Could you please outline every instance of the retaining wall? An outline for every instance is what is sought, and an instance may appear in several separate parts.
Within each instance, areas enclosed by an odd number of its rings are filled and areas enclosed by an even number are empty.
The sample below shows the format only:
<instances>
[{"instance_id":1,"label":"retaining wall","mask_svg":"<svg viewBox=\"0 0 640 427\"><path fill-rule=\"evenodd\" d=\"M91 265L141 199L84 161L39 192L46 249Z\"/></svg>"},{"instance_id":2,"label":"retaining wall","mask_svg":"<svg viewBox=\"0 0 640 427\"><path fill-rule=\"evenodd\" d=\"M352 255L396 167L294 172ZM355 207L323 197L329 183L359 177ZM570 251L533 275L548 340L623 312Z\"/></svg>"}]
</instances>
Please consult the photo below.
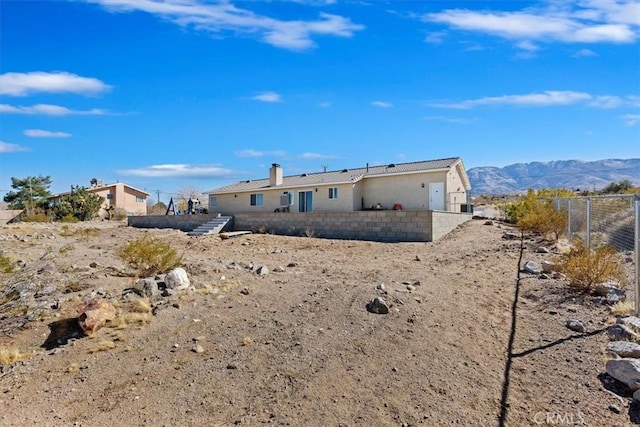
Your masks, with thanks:
<instances>
[{"instance_id":1,"label":"retaining wall","mask_svg":"<svg viewBox=\"0 0 640 427\"><path fill-rule=\"evenodd\" d=\"M136 216L128 216L128 225L137 228L157 228L161 229L166 228L178 229L186 232L191 231L203 224L219 216L216 212L215 214L176 215L158 215Z\"/></svg>"}]
</instances>

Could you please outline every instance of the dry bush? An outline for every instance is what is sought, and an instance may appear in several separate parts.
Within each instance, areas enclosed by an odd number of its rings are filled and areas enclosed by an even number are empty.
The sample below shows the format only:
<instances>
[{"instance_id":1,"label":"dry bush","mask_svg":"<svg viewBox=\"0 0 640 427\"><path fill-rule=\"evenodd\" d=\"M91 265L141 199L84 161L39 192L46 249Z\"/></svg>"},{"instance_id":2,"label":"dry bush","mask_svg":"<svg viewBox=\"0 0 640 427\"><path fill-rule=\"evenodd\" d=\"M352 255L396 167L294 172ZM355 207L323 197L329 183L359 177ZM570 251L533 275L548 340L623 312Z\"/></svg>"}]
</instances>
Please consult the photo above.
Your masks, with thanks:
<instances>
[{"instance_id":1,"label":"dry bush","mask_svg":"<svg viewBox=\"0 0 640 427\"><path fill-rule=\"evenodd\" d=\"M121 247L118 253L121 259L127 263L136 270L137 274L143 277L149 276L168 271L181 265L182 257L168 244L163 242L159 239L149 236L145 236L141 238L134 240Z\"/></svg>"},{"instance_id":2,"label":"dry bush","mask_svg":"<svg viewBox=\"0 0 640 427\"><path fill-rule=\"evenodd\" d=\"M595 249L586 248L581 240L576 240L573 245L572 249L566 254L561 256L556 262L558 270L566 275L569 280L570 287L577 290L585 292L590 292L593 288L597 284L609 281L615 281L622 285L626 284L626 278L624 270L617 258L617 254L615 250L609 246L601 246Z\"/></svg>"},{"instance_id":3,"label":"dry bush","mask_svg":"<svg viewBox=\"0 0 640 427\"><path fill-rule=\"evenodd\" d=\"M5 273L12 273L15 269L15 263L11 261L11 259L6 256L2 254L0 254L0 272Z\"/></svg>"},{"instance_id":4,"label":"dry bush","mask_svg":"<svg viewBox=\"0 0 640 427\"><path fill-rule=\"evenodd\" d=\"M27 215L23 215L20 219L24 222L51 222L51 218L47 216L44 212L37 212L39 213L34 213Z\"/></svg>"},{"instance_id":5,"label":"dry bush","mask_svg":"<svg viewBox=\"0 0 640 427\"><path fill-rule=\"evenodd\" d=\"M634 304L629 301L621 301L611 306L610 310L612 315L618 317L622 317L632 315L634 312Z\"/></svg>"},{"instance_id":6,"label":"dry bush","mask_svg":"<svg viewBox=\"0 0 640 427\"><path fill-rule=\"evenodd\" d=\"M30 356L30 354L20 352L18 349L12 348L8 348L2 347L0 350L0 365L12 365Z\"/></svg>"},{"instance_id":7,"label":"dry bush","mask_svg":"<svg viewBox=\"0 0 640 427\"><path fill-rule=\"evenodd\" d=\"M98 236L100 234L100 230L96 228L88 227L71 227L66 224L62 226L60 232L60 236L63 237L89 238Z\"/></svg>"},{"instance_id":8,"label":"dry bush","mask_svg":"<svg viewBox=\"0 0 640 427\"><path fill-rule=\"evenodd\" d=\"M63 245L63 246L59 248L58 252L61 254L62 254L73 251L75 249L74 245L69 243L70 244Z\"/></svg>"}]
</instances>

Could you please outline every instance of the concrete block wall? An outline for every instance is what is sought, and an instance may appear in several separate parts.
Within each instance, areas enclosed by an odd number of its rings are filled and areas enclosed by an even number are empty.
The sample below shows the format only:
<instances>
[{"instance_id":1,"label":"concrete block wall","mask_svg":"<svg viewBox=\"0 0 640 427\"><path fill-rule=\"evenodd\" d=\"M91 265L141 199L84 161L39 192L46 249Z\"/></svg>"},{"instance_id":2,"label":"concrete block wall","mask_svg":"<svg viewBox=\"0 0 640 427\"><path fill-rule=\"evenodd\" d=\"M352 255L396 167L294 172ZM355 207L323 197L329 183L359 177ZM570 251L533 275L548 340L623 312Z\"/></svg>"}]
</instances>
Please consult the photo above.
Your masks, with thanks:
<instances>
[{"instance_id":1,"label":"concrete block wall","mask_svg":"<svg viewBox=\"0 0 640 427\"><path fill-rule=\"evenodd\" d=\"M137 228L167 228L178 229L186 232L191 231L203 224L219 216L216 212L215 214L177 215L159 215L137 216L128 216L128 225Z\"/></svg>"},{"instance_id":2,"label":"concrete block wall","mask_svg":"<svg viewBox=\"0 0 640 427\"><path fill-rule=\"evenodd\" d=\"M375 211L304 213L265 213L235 214L234 230L255 230L265 226L270 233L286 235L312 236L326 238L362 240L388 242L402 242L431 241L432 237L431 228L431 211Z\"/></svg>"},{"instance_id":3,"label":"concrete block wall","mask_svg":"<svg viewBox=\"0 0 640 427\"><path fill-rule=\"evenodd\" d=\"M460 213L437 211L433 211L432 232L433 241L435 241L447 234L460 225L470 220L472 217L472 213Z\"/></svg>"}]
</instances>

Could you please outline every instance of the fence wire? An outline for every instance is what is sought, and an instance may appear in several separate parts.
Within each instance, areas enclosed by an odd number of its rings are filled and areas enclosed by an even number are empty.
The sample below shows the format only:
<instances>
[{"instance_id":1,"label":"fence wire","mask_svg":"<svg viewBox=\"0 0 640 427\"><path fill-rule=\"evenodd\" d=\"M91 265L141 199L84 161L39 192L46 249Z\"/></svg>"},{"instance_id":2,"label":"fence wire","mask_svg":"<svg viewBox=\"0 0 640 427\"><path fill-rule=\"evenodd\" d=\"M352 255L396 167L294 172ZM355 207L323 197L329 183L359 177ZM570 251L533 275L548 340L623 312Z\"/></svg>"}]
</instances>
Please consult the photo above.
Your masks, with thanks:
<instances>
[{"instance_id":1,"label":"fence wire","mask_svg":"<svg viewBox=\"0 0 640 427\"><path fill-rule=\"evenodd\" d=\"M596 247L602 245L607 245L624 254L627 261L632 263L634 277L636 300L636 314L640 314L640 195L612 195L608 196L595 196L575 198L554 198L554 207L567 215L567 226L566 235L571 239L578 237L589 247Z\"/></svg>"}]
</instances>

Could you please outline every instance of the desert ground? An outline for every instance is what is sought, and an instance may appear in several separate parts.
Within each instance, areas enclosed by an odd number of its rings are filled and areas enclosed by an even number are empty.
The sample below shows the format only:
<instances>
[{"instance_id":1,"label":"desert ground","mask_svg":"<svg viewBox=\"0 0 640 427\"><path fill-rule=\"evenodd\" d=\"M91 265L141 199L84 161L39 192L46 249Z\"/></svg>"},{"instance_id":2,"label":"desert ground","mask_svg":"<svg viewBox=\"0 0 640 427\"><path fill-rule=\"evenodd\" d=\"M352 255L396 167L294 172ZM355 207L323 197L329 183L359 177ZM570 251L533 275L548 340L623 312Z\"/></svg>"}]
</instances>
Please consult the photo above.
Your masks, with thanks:
<instances>
[{"instance_id":1,"label":"desert ground","mask_svg":"<svg viewBox=\"0 0 640 427\"><path fill-rule=\"evenodd\" d=\"M606 326L616 322L609 307L589 296L569 292L565 281L519 272L524 262L550 260L555 256L553 243L531 236L522 241L504 238L506 232L518 232L502 222L475 218L435 243L388 243L252 234L223 239L215 235L191 237L177 230L132 228L118 222L94 222L65 225L25 223L0 226L0 253L20 264L14 273L0 273L0 349L19 355L16 362L0 365L0 425L7 426L343 426L498 426L563 425L616 426L635 425L640 419L630 392L604 373ZM137 281L117 252L122 244L145 235L155 236L178 250L193 286L143 305L129 290ZM91 298L102 298L115 305L121 319L89 335L51 345L50 325L77 316L77 307ZM379 296L390 306L388 315L368 312L367 303ZM586 326L586 334L567 329L567 319L579 319ZM540 247L550 248L550 253L539 252Z\"/></svg>"}]
</instances>

